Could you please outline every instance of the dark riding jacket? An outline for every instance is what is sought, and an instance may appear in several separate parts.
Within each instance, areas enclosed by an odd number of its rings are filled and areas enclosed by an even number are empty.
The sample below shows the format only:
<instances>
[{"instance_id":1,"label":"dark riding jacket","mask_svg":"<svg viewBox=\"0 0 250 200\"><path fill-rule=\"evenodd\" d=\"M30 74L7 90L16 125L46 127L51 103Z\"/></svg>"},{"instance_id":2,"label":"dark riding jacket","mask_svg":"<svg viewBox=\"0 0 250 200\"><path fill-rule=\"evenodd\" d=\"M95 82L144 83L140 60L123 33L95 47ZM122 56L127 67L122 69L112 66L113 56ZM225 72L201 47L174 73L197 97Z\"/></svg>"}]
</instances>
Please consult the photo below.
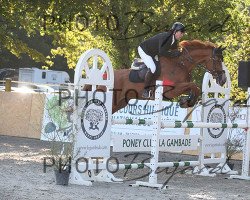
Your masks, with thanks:
<instances>
[{"instance_id":1,"label":"dark riding jacket","mask_svg":"<svg viewBox=\"0 0 250 200\"><path fill-rule=\"evenodd\" d=\"M173 44L171 44L173 39L173 32L171 31L167 32L160 33L144 41L140 44L140 46L144 51L146 54L154 58L157 54L159 56L176 57L177 42L176 38Z\"/></svg>"}]
</instances>

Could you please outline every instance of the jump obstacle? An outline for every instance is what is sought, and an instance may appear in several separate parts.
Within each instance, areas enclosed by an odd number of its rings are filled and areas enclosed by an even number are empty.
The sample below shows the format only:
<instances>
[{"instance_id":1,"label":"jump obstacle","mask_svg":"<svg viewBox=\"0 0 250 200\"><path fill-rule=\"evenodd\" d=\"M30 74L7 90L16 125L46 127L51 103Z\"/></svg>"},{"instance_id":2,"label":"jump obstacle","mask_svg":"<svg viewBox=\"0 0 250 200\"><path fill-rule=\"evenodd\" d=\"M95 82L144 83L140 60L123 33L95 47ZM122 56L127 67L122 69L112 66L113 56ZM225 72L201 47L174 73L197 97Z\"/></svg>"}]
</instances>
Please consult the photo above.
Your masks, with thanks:
<instances>
[{"instance_id":1,"label":"jump obstacle","mask_svg":"<svg viewBox=\"0 0 250 200\"><path fill-rule=\"evenodd\" d=\"M206 73L204 77L202 88L203 93L202 100L203 109L202 112L202 122L192 122L188 121L182 122L178 121L172 122L165 122L161 121L161 112L155 112L151 120L145 120L141 119L135 120L111 120L112 100L112 92L114 81L114 75L111 62L107 55L102 51L98 49L91 49L82 54L78 62L76 67L74 83L75 87L75 93L74 97L75 107L74 118L76 134L75 141L74 153L70 178L70 183L91 186L93 181L112 182L121 182L124 180L115 178L111 171L115 171L118 169L135 169L150 168L151 171L148 182L137 181L133 186L147 186L151 187L162 188L162 184L157 183L157 171L158 167L167 167L190 166L195 167L194 172L200 175L215 176L210 169L205 168L206 164L216 163L218 165L214 172L233 174L229 178L234 178L250 180L249 173L249 159L250 137L250 114L248 115L247 124L228 123L228 114L230 89L231 85L230 77L227 70L224 65L227 76L227 82L225 88L217 85L210 74ZM111 164L110 153L110 147L111 141L110 137L111 129L111 124L128 124L149 125L153 127L151 138L151 156L150 163L116 164ZM199 161L165 162L158 162L158 156L161 149L159 145L159 141L162 137L160 133L163 128L201 128L201 136L182 135L181 138L190 140L192 145L187 148L189 150L194 148L199 150ZM225 142L227 138L227 128L246 128L245 140L243 152L242 172L239 176L227 166L225 154L226 153ZM157 81L156 86L154 106L155 110L158 111L162 109L162 100L163 86L161 81ZM101 85L107 88L105 95L101 92L96 92L97 86ZM87 92L82 90L85 84L92 86L92 92ZM118 144L115 137L113 146L118 145L121 139L117 138ZM101 172L95 175L97 165ZM171 151L171 148L165 147L164 151ZM97 162L96 158L102 158L101 162ZM204 156L210 153L210 159ZM166 135L165 139L174 137ZM127 151L124 149L118 148L119 151ZM249 97L246 105L250 105ZM220 157L214 156L220 152ZM103 79L104 73L108 75ZM180 150L186 150L184 146ZM250 93L250 89L248 89L248 96ZM218 147L213 145L218 143ZM249 106L247 111L250 113ZM85 77L82 76L85 72Z\"/></svg>"}]
</instances>

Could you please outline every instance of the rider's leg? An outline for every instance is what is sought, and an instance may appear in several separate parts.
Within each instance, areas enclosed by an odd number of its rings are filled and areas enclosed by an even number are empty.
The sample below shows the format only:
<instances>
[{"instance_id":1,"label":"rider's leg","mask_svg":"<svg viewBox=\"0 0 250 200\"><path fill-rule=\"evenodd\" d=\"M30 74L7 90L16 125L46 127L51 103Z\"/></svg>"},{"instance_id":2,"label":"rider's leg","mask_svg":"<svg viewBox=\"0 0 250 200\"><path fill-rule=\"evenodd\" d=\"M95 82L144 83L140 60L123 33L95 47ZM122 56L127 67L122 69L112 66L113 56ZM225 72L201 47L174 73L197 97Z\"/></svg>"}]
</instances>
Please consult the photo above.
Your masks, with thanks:
<instances>
[{"instance_id":1,"label":"rider's leg","mask_svg":"<svg viewBox=\"0 0 250 200\"><path fill-rule=\"evenodd\" d=\"M143 94L142 92L142 97L145 98L150 98L151 96L151 92L152 82L154 78L154 74L152 73L150 69L149 68L145 76L144 89Z\"/></svg>"},{"instance_id":2,"label":"rider's leg","mask_svg":"<svg viewBox=\"0 0 250 200\"><path fill-rule=\"evenodd\" d=\"M145 64L149 69L145 77L145 81L144 90L142 96L144 98L150 98L150 87L152 83L154 77L154 73L156 70L156 66L152 57L148 55L144 52L140 46L138 48L138 52L141 58Z\"/></svg>"},{"instance_id":3,"label":"rider's leg","mask_svg":"<svg viewBox=\"0 0 250 200\"><path fill-rule=\"evenodd\" d=\"M161 74L160 62L155 60L156 59L153 59L155 64L156 68L154 75L155 79L156 80Z\"/></svg>"},{"instance_id":4,"label":"rider's leg","mask_svg":"<svg viewBox=\"0 0 250 200\"><path fill-rule=\"evenodd\" d=\"M155 73L156 67L156 66L152 57L146 54L140 46L138 48L138 52L141 58L147 67L150 68L152 73Z\"/></svg>"}]
</instances>

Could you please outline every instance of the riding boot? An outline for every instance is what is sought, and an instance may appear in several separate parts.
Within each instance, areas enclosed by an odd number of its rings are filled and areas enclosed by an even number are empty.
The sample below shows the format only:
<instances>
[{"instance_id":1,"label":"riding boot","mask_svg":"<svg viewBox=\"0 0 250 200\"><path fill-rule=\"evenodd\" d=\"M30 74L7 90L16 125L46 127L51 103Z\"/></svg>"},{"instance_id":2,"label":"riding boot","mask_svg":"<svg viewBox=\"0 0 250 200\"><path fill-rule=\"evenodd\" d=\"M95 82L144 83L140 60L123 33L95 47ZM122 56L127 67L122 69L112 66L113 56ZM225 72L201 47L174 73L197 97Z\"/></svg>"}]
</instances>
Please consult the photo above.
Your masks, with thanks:
<instances>
[{"instance_id":1,"label":"riding boot","mask_svg":"<svg viewBox=\"0 0 250 200\"><path fill-rule=\"evenodd\" d=\"M148 70L145 77L144 90L142 94L142 97L147 99L151 97L151 94L152 90L151 92L150 88L152 85L152 83L154 75L149 68Z\"/></svg>"}]
</instances>

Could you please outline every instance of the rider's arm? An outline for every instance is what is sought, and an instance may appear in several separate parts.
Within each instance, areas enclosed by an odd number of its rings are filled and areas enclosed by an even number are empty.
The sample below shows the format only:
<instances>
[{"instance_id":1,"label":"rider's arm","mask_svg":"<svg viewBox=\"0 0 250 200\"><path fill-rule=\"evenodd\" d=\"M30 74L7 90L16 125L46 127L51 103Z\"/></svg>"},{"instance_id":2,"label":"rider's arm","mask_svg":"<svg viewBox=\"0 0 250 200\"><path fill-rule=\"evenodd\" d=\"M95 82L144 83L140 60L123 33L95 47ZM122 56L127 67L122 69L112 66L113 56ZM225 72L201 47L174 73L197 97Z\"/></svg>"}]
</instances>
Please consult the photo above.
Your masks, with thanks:
<instances>
[{"instance_id":1,"label":"rider's arm","mask_svg":"<svg viewBox=\"0 0 250 200\"><path fill-rule=\"evenodd\" d=\"M177 57L181 55L181 52L177 50L172 50L164 51L165 50L161 51L159 56L163 56L170 57L172 58Z\"/></svg>"},{"instance_id":2,"label":"rider's arm","mask_svg":"<svg viewBox=\"0 0 250 200\"><path fill-rule=\"evenodd\" d=\"M164 39L165 38L160 38L159 43L159 56L162 56L171 57L171 58L180 56L181 52L177 50L177 44L175 41L173 45L171 45L172 41L172 35Z\"/></svg>"}]
</instances>

